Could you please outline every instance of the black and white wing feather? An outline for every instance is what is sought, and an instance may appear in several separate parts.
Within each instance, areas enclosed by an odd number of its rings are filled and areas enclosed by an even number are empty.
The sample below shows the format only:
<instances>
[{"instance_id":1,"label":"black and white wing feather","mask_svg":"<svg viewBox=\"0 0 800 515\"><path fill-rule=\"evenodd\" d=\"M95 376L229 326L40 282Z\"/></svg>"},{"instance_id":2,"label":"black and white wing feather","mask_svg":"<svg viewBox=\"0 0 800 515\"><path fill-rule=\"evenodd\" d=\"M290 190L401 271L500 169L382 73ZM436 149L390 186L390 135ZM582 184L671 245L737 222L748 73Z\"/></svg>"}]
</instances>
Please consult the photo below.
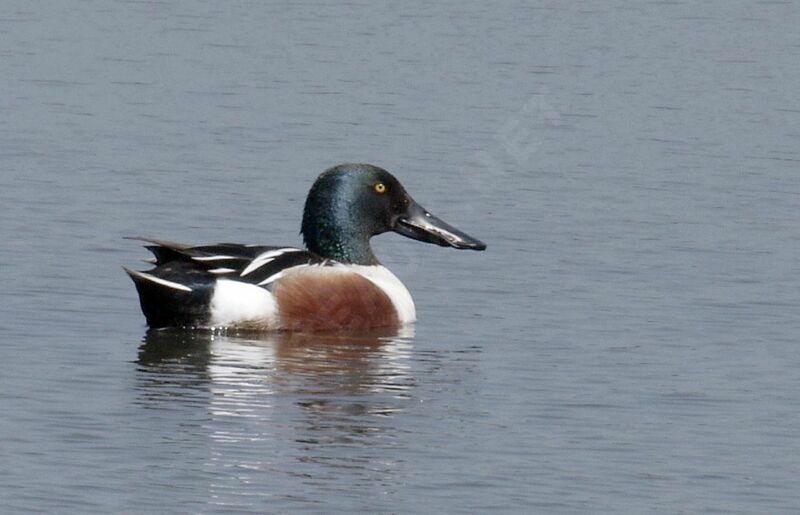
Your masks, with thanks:
<instances>
[{"instance_id":1,"label":"black and white wing feather","mask_svg":"<svg viewBox=\"0 0 800 515\"><path fill-rule=\"evenodd\" d=\"M324 260L317 255L306 250L290 247L248 245L227 243L199 246L189 246L168 241L137 237L132 239L147 242L146 248L155 256L154 269L148 273L158 275L159 270L167 271L174 268L183 270L190 269L196 273L207 274L213 277L229 279L267 287L287 269L297 266L311 264L323 264Z\"/></svg>"}]
</instances>

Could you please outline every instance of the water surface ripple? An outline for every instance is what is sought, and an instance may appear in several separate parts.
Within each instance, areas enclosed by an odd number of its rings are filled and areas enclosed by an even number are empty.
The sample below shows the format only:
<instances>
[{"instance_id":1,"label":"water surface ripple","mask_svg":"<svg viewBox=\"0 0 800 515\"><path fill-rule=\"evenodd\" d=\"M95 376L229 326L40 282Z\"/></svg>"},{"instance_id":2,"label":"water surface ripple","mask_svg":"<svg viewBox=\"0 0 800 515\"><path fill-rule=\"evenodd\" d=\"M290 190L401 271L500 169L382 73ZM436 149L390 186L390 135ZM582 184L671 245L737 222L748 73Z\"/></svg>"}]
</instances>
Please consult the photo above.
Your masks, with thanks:
<instances>
[{"instance_id":1,"label":"water surface ripple","mask_svg":"<svg viewBox=\"0 0 800 515\"><path fill-rule=\"evenodd\" d=\"M800 187L799 12L793 2L566 2L349 4L89 1L11 2L0 20L0 512L111 513L419 512L632 513L800 513L800 356L797 337L800 320ZM142 235L200 244L218 241L297 246L302 204L315 175L337 162L372 162L393 171L422 206L489 245L485 253L456 252L390 235L374 238L376 255L409 286L420 320L403 333L331 336L147 332L133 286L120 267L137 265L148 253L122 236Z\"/></svg>"}]
</instances>

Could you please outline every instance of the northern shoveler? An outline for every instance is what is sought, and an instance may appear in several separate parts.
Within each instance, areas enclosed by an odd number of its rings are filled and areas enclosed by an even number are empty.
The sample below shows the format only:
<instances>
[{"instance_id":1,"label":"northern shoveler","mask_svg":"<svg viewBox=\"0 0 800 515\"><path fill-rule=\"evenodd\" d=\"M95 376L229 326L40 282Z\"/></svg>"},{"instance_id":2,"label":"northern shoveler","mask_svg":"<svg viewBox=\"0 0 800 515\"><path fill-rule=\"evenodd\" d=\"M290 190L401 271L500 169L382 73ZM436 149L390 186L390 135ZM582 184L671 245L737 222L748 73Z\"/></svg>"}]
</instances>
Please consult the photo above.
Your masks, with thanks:
<instances>
[{"instance_id":1,"label":"northern shoveler","mask_svg":"<svg viewBox=\"0 0 800 515\"><path fill-rule=\"evenodd\" d=\"M190 327L317 331L399 326L416 320L415 306L407 289L395 275L379 263L368 242L372 236L390 231L421 241L461 249L485 250L486 245L447 224L424 209L411 198L397 179L384 169L366 164L343 164L328 169L317 178L306 199L301 230L307 250L292 247L258 246L226 243L203 246L191 246L145 238L132 238L148 242L147 247L155 256L155 268L147 271L125 270L133 280L139 293L141 307L150 327Z\"/></svg>"}]
</instances>

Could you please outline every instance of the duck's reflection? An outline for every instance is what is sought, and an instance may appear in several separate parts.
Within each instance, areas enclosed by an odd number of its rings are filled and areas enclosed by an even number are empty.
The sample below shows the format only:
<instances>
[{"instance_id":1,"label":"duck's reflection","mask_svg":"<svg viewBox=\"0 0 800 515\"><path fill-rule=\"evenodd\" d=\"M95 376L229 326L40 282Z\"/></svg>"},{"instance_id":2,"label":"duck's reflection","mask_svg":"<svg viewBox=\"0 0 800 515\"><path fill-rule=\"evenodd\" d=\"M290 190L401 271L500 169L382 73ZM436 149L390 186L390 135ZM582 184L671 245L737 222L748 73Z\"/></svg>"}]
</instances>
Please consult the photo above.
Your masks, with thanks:
<instances>
[{"instance_id":1,"label":"duck's reflection","mask_svg":"<svg viewBox=\"0 0 800 515\"><path fill-rule=\"evenodd\" d=\"M287 477L299 474L312 478L329 473L331 468L347 468L357 483L382 484L395 465L385 446L395 440L393 436L398 430L397 418L408 406L414 384L409 361L412 333L407 329L402 332L383 332L354 335L330 335L287 333L260 335L228 335L182 331L149 331L140 347L137 363L138 404L147 409L172 410L185 421L178 426L187 438L202 437L210 440L205 468L246 470L248 474L282 471ZM230 477L232 483L208 485L211 491L232 493L245 484ZM195 425L186 423L187 419L198 421Z\"/></svg>"},{"instance_id":2,"label":"duck's reflection","mask_svg":"<svg viewBox=\"0 0 800 515\"><path fill-rule=\"evenodd\" d=\"M329 334L275 333L252 335L224 335L207 332L175 330L150 330L139 349L138 363L143 387L166 384L192 386L205 383L210 387L226 384L247 389L256 387L266 394L280 389L285 392L304 393L354 394L372 391L402 391L410 385L407 360L413 329L407 328L401 331L388 331L354 334Z\"/></svg>"}]
</instances>

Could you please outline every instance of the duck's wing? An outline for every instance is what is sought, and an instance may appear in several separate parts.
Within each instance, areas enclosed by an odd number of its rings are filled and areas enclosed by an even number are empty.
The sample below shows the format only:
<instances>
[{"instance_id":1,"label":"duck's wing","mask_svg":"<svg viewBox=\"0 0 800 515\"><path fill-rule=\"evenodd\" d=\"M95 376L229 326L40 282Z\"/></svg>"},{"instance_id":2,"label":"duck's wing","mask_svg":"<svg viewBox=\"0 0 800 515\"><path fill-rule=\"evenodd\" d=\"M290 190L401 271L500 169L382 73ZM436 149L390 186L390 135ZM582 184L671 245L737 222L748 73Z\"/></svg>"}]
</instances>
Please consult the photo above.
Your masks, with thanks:
<instances>
[{"instance_id":1,"label":"duck's wing","mask_svg":"<svg viewBox=\"0 0 800 515\"><path fill-rule=\"evenodd\" d=\"M230 243L221 243L209 245L191 246L169 241L139 237L130 237L149 244L145 246L155 256L155 268L147 273L158 276L160 270L166 271L170 269L191 270L193 275L201 274L213 277L230 279L262 286L268 286L286 270L299 265L322 264L325 260L309 251L292 247L249 245Z\"/></svg>"},{"instance_id":2,"label":"duck's wing","mask_svg":"<svg viewBox=\"0 0 800 515\"><path fill-rule=\"evenodd\" d=\"M135 283L140 299L141 307L150 327L205 327L211 324L231 325L240 319L263 319L266 327L275 316L276 305L271 293L272 283L290 269L307 264L326 264L325 260L308 251L291 247L261 246L226 243L198 246L190 246L168 241L137 237L132 239L143 241L155 257L151 262L155 267L145 271L126 270Z\"/></svg>"}]
</instances>

